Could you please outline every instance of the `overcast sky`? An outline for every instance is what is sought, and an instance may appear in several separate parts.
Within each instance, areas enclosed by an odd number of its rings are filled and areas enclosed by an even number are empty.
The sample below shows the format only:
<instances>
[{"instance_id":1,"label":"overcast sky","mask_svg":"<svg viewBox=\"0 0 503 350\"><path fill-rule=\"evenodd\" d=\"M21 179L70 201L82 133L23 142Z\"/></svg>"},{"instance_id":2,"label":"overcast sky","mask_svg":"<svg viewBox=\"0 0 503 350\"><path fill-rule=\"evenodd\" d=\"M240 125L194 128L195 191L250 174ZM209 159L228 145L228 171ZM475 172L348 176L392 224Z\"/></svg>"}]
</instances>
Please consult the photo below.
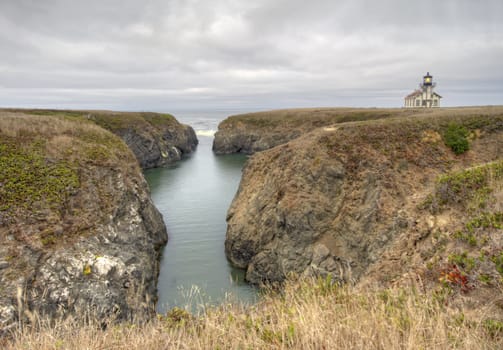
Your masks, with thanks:
<instances>
[{"instance_id":1,"label":"overcast sky","mask_svg":"<svg viewBox=\"0 0 503 350\"><path fill-rule=\"evenodd\" d=\"M0 107L78 108L170 111L184 109L259 109L318 106L401 107L404 96L414 90L427 70L433 75L444 106L503 104L503 0L497 0L205 0L77 0L0 0Z\"/></svg>"}]
</instances>

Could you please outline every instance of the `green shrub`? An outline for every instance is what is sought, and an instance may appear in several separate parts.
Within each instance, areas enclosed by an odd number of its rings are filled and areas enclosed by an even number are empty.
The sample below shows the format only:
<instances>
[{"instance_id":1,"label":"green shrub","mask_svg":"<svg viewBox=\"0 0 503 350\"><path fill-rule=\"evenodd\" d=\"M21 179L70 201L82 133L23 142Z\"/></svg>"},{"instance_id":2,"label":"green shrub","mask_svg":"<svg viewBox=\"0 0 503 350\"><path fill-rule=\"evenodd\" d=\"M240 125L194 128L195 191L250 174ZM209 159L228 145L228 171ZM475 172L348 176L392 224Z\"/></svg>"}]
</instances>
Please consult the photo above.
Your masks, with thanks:
<instances>
[{"instance_id":1,"label":"green shrub","mask_svg":"<svg viewBox=\"0 0 503 350\"><path fill-rule=\"evenodd\" d=\"M492 261L495 265L497 271L502 275L503 275L503 251L502 251L498 254L494 255L491 259Z\"/></svg>"},{"instance_id":2,"label":"green shrub","mask_svg":"<svg viewBox=\"0 0 503 350\"><path fill-rule=\"evenodd\" d=\"M494 188L502 183L503 177L503 161L500 160L479 166L452 173L441 175L438 179L435 193L432 198L428 198L422 203L421 207L432 207L435 205L443 206L449 203L458 203L463 204L466 208L478 209L486 207L487 203ZM493 216L481 217L479 221L470 222L468 229L485 225L497 225L493 228L497 228L498 223L501 219L497 213Z\"/></svg>"},{"instance_id":3,"label":"green shrub","mask_svg":"<svg viewBox=\"0 0 503 350\"><path fill-rule=\"evenodd\" d=\"M459 267L463 268L467 271L465 272L470 272L475 266L475 259L471 257L468 256L467 252L463 252L458 254L456 253L450 254L448 257L448 261L455 264Z\"/></svg>"},{"instance_id":4,"label":"green shrub","mask_svg":"<svg viewBox=\"0 0 503 350\"><path fill-rule=\"evenodd\" d=\"M455 123L450 123L447 128L443 135L444 141L445 144L452 149L452 150L457 156L469 150L468 131L462 126Z\"/></svg>"}]
</instances>

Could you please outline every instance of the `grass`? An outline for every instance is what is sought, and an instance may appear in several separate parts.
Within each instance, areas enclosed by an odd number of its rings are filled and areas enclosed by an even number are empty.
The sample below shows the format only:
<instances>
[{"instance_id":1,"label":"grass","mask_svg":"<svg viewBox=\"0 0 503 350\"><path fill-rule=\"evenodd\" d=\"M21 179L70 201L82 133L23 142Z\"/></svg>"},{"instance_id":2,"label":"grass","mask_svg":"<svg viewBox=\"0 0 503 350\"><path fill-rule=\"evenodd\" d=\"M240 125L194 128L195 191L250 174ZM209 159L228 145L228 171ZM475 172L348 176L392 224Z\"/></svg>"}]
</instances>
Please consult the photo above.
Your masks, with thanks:
<instances>
[{"instance_id":1,"label":"grass","mask_svg":"<svg viewBox=\"0 0 503 350\"><path fill-rule=\"evenodd\" d=\"M452 153L460 157L470 148L470 143L480 137L503 130L503 106L491 107L420 109L331 108L281 110L244 114L229 117L219 124L219 130L214 137L220 148L231 138L234 144L227 151L241 152L243 148L248 152L254 152L277 146L315 130L334 131L326 134L324 146L361 157L358 153L359 146L372 146L383 155L398 159L405 168L410 164L422 167L435 165L449 168L447 163Z\"/></svg>"},{"instance_id":2,"label":"grass","mask_svg":"<svg viewBox=\"0 0 503 350\"><path fill-rule=\"evenodd\" d=\"M469 257L467 252L465 251L466 252L456 253L450 254L448 257L448 261L455 264L459 267L463 269L468 273L472 271L475 266L475 259L471 257Z\"/></svg>"},{"instance_id":3,"label":"grass","mask_svg":"<svg viewBox=\"0 0 503 350\"><path fill-rule=\"evenodd\" d=\"M238 127L241 125L246 125L246 127L263 128L296 128L300 127L305 128L312 129L330 124L366 120L372 120L401 115L405 112L397 109L393 110L389 110L338 108L323 108L311 109L297 109L277 110L237 115L228 117L225 121L222 122L220 128L224 129Z\"/></svg>"},{"instance_id":4,"label":"grass","mask_svg":"<svg viewBox=\"0 0 503 350\"><path fill-rule=\"evenodd\" d=\"M440 271L441 279L448 291L458 290L465 294L472 293L467 298L474 298L483 303L488 296L484 294L490 292L497 296L503 284L503 254L501 242L503 223L503 216L499 201L503 187L503 160L493 162L452 172L442 175L437 179L434 192L429 196L423 209L429 208L430 214L444 216L448 215L451 224L444 227L446 242L442 245L434 243L431 252L432 257L427 264L427 268L434 272L430 277L435 281Z\"/></svg>"},{"instance_id":5,"label":"grass","mask_svg":"<svg viewBox=\"0 0 503 350\"><path fill-rule=\"evenodd\" d=\"M38 114L25 114L18 112L0 111L0 224L0 237L5 247L15 243L4 240L8 232L16 232L16 237L36 247L48 248L60 242L65 242L68 237L85 233L89 225L81 208L86 208L88 204L81 203L84 197L83 188L93 188L100 193L107 191L105 183L97 183L91 186L96 176L107 169L122 170L125 175L131 167L137 167L136 161L130 150L121 139L90 121L75 114L61 111L52 116L48 111ZM102 196L102 215L107 215L109 210L106 196ZM35 234L26 227L35 221L39 223ZM57 222L65 227L63 236L57 226Z\"/></svg>"},{"instance_id":6,"label":"grass","mask_svg":"<svg viewBox=\"0 0 503 350\"><path fill-rule=\"evenodd\" d=\"M378 120L403 117L410 118L420 118L443 119L447 116L452 116L460 118L472 117L469 123L464 126L468 131L478 129L486 129L495 127L494 123L487 121L496 116L501 120L503 116L503 106L492 107L454 108L422 109L406 109L348 108L315 108L293 109L276 110L243 114L231 116L226 119L220 124L219 129L244 128L256 128L260 129L267 128L296 128L301 127L307 130L311 130L315 128L333 124ZM444 130L449 125L443 125ZM497 128L503 127L501 123Z\"/></svg>"},{"instance_id":7,"label":"grass","mask_svg":"<svg viewBox=\"0 0 503 350\"><path fill-rule=\"evenodd\" d=\"M80 187L79 168L87 164L105 165L111 162L126 160L129 151L126 145L118 138L90 122L79 119L69 120L61 116L47 116L12 114L4 114L0 119L0 188L0 193L2 200L0 211L7 211L16 207L27 209L35 207L39 204L53 209L62 205L67 198Z\"/></svg>"},{"instance_id":8,"label":"grass","mask_svg":"<svg viewBox=\"0 0 503 350\"><path fill-rule=\"evenodd\" d=\"M142 133L147 129L149 125L155 128L169 127L174 125L178 125L178 123L172 115L164 114L141 112L131 112L113 113L96 112L92 113L88 113L90 121L91 120L100 126L115 133L115 132L126 129L131 128L135 129L137 132Z\"/></svg>"},{"instance_id":9,"label":"grass","mask_svg":"<svg viewBox=\"0 0 503 350\"><path fill-rule=\"evenodd\" d=\"M491 259L492 261L495 265L496 269L499 273L499 274L503 276L503 251L500 251L499 254L495 254Z\"/></svg>"},{"instance_id":10,"label":"grass","mask_svg":"<svg viewBox=\"0 0 503 350\"><path fill-rule=\"evenodd\" d=\"M503 160L499 160L494 162L447 174L439 177L434 197L430 199L440 207L450 204L457 204L473 211L485 208L491 192L497 187L501 187L503 180Z\"/></svg>"},{"instance_id":11,"label":"grass","mask_svg":"<svg viewBox=\"0 0 503 350\"><path fill-rule=\"evenodd\" d=\"M162 128L176 126L180 125L173 115L164 113L142 112L120 112L93 110L56 110L34 109L5 109L2 111L14 113L37 116L44 116L57 117L64 120L95 123L101 127L114 133L121 130L129 128L134 128L137 132L141 132L150 126L157 128Z\"/></svg>"},{"instance_id":12,"label":"grass","mask_svg":"<svg viewBox=\"0 0 503 350\"><path fill-rule=\"evenodd\" d=\"M10 338L4 338L3 349L177 349L417 349L498 349L503 343L502 321L485 316L484 309L480 309L474 314L465 314L458 310L448 308L438 296L421 294L413 290L389 289L378 292L358 291L348 287L338 287L326 279L287 282L282 292L268 291L257 305L245 307L230 303L225 303L218 307L209 307L203 315L192 315L182 309L175 309L149 322L113 324L103 329L103 322L91 322L84 324L73 319L57 321L51 325L38 319L32 326L24 326L14 331Z\"/></svg>"},{"instance_id":13,"label":"grass","mask_svg":"<svg viewBox=\"0 0 503 350\"><path fill-rule=\"evenodd\" d=\"M65 201L79 186L79 180L76 167L63 160L57 160L49 162L44 159L46 143L44 139L36 139L29 143L19 144L13 139L5 138L0 138L0 184L0 196L2 200L0 207L0 211L8 211L15 207L31 208L37 204L45 204L54 209L59 208Z\"/></svg>"},{"instance_id":14,"label":"grass","mask_svg":"<svg viewBox=\"0 0 503 350\"><path fill-rule=\"evenodd\" d=\"M471 220L465 224L466 229L470 234L474 234L475 232L484 230L489 229L496 229L503 230L503 212L497 212L493 213L483 212L481 215Z\"/></svg>"}]
</instances>

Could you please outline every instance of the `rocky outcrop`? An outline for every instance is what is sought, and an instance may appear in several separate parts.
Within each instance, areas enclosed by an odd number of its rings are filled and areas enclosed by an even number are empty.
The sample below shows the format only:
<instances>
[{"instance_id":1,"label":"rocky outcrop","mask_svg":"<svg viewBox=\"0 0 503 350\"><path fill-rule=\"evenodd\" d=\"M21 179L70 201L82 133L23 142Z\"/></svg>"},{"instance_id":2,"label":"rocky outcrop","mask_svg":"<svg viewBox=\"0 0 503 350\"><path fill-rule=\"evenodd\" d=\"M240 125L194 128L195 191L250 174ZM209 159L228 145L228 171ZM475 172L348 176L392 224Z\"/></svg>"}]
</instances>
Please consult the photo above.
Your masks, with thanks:
<instances>
[{"instance_id":1,"label":"rocky outcrop","mask_svg":"<svg viewBox=\"0 0 503 350\"><path fill-rule=\"evenodd\" d=\"M133 154L118 137L82 118L73 119L55 116L39 116L3 112L0 121L0 193L2 200L0 212L0 328L4 331L16 325L20 318L29 320L35 312L55 318L71 315L79 319L94 318L104 322L116 319L140 319L153 314L156 298L156 288L161 250L168 238L162 217L151 201L146 182Z\"/></svg>"},{"instance_id":2,"label":"rocky outcrop","mask_svg":"<svg viewBox=\"0 0 503 350\"><path fill-rule=\"evenodd\" d=\"M133 152L142 168L146 169L163 166L177 161L194 151L199 143L193 127L179 123L173 115L148 112L129 112L70 110L16 109L3 109L4 112L44 116L57 116L71 120L80 121L86 119L121 137Z\"/></svg>"},{"instance_id":3,"label":"rocky outcrop","mask_svg":"<svg viewBox=\"0 0 503 350\"><path fill-rule=\"evenodd\" d=\"M500 172L503 149L503 108L480 108L476 114L466 109L440 111L436 114L353 123L341 123L320 128L283 145L256 154L246 163L239 189L228 212L225 251L231 263L246 270L246 279L253 283L284 280L289 274L331 276L337 280L347 282L391 283L414 271L421 271L421 278L438 284L439 277L444 276L455 285L448 270L457 255L467 258L487 253L487 262L484 274L491 277L491 283L500 284L498 258L503 250L503 243L497 233L499 223L478 232L485 240L480 240L476 250L466 246L466 242L453 235L463 236L469 222L485 215L500 216L503 177ZM459 183L472 175L461 175L448 187L435 188L453 172L494 161L490 172L482 171L485 177L472 190L489 194L477 203L478 194L456 199L448 203L444 199L464 187ZM470 151L458 156L444 144L444 134L453 127L470 140ZM439 245L440 238L446 235L450 238ZM463 263L458 261L459 269L463 270Z\"/></svg>"},{"instance_id":4,"label":"rocky outcrop","mask_svg":"<svg viewBox=\"0 0 503 350\"><path fill-rule=\"evenodd\" d=\"M213 151L217 154L224 154L237 153L250 154L269 149L288 142L317 128L338 123L395 117L405 115L419 114L418 110L380 109L321 108L312 109L279 110L238 115L229 117L219 124L213 143Z\"/></svg>"},{"instance_id":5,"label":"rocky outcrop","mask_svg":"<svg viewBox=\"0 0 503 350\"><path fill-rule=\"evenodd\" d=\"M290 130L263 132L265 131L249 129L245 125L241 128L231 129L224 129L219 127L219 130L215 133L215 137L213 143L213 151L217 154L225 154L240 153L249 155L261 151L272 148L285 143L300 136L302 131L298 130Z\"/></svg>"},{"instance_id":6,"label":"rocky outcrop","mask_svg":"<svg viewBox=\"0 0 503 350\"><path fill-rule=\"evenodd\" d=\"M87 117L103 127L120 136L133 152L138 160L143 169L158 167L180 160L183 156L192 152L196 149L198 142L196 135L192 127L180 123L172 116L167 114L147 113L88 112Z\"/></svg>"}]
</instances>

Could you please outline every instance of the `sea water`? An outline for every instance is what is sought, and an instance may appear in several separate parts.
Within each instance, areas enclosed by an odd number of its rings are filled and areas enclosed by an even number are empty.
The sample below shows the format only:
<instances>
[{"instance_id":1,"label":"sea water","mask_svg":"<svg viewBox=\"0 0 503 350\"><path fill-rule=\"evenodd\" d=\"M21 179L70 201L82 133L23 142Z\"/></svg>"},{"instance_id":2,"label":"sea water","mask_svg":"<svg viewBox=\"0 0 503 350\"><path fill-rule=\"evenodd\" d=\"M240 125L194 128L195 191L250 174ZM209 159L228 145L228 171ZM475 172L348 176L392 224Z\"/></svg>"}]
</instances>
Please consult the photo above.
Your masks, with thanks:
<instances>
[{"instance_id":1,"label":"sea water","mask_svg":"<svg viewBox=\"0 0 503 350\"><path fill-rule=\"evenodd\" d=\"M144 174L150 186L153 202L162 214L167 227L169 239L162 256L158 287L158 295L157 312L164 313L172 307L184 307L194 311L208 305L219 303L226 299L246 303L255 302L258 290L244 281L244 271L232 267L225 257L224 246L226 227L226 213L237 190L246 156L240 155L215 156L212 151L213 135L217 128L219 122L231 113L214 112L174 114L180 122L191 125L195 130L199 140L198 148L194 153L181 161L167 167L148 170Z\"/></svg>"}]
</instances>

